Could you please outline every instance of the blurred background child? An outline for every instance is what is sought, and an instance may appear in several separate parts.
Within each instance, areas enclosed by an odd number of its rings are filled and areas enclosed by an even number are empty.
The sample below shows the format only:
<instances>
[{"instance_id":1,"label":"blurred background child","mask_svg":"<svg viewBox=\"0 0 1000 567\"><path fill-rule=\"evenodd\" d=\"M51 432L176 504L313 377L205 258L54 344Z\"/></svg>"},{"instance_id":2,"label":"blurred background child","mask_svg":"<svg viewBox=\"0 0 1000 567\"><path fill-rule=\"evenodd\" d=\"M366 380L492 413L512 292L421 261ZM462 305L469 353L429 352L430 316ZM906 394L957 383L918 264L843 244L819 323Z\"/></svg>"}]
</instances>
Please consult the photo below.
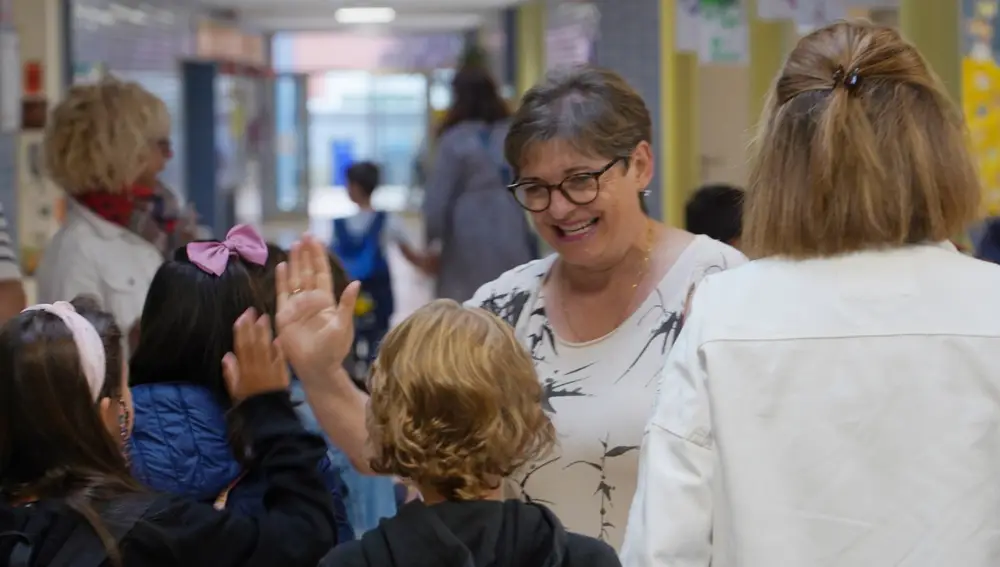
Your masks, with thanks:
<instances>
[{"instance_id":1,"label":"blurred background child","mask_svg":"<svg viewBox=\"0 0 1000 567\"><path fill-rule=\"evenodd\" d=\"M689 199L686 206L686 228L691 233L705 235L739 249L742 230L743 202L744 193L742 189L728 184L711 184L700 187Z\"/></svg>"},{"instance_id":2,"label":"blurred background child","mask_svg":"<svg viewBox=\"0 0 1000 567\"><path fill-rule=\"evenodd\" d=\"M396 245L407 260L425 272L432 270L432 257L417 250L398 216L373 209L372 196L380 183L380 170L373 162L360 162L352 165L346 171L348 197L360 208L355 215L333 220L333 233L330 249L339 259L350 278L361 282L362 289L357 306L355 349L354 354L357 361L366 365L373 360L376 347L388 330L395 306L387 251L390 245ZM357 375L366 373L365 368L352 372Z\"/></svg>"}]
</instances>

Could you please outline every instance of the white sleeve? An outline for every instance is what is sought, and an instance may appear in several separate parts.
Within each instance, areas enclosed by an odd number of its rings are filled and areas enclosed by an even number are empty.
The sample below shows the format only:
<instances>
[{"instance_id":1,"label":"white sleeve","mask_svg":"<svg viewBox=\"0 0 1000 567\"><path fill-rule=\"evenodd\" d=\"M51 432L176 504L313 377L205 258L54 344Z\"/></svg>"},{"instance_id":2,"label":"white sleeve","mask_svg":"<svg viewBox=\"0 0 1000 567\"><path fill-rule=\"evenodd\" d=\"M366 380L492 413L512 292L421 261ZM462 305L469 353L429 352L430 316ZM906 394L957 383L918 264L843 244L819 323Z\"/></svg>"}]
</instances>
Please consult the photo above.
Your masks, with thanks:
<instances>
[{"instance_id":1,"label":"white sleeve","mask_svg":"<svg viewBox=\"0 0 1000 567\"><path fill-rule=\"evenodd\" d=\"M464 307L477 308L483 308L487 298L493 294L497 287L497 281L494 280L480 286L470 299L466 300L463 304Z\"/></svg>"},{"instance_id":2,"label":"white sleeve","mask_svg":"<svg viewBox=\"0 0 1000 567\"><path fill-rule=\"evenodd\" d=\"M699 309L696 303L691 317L670 351L661 377L653 414L647 426L642 443L636 493L630 511L621 557L622 567L709 567L712 562L713 503L712 482L716 460L705 371L700 355Z\"/></svg>"},{"instance_id":3,"label":"white sleeve","mask_svg":"<svg viewBox=\"0 0 1000 567\"><path fill-rule=\"evenodd\" d=\"M402 245L413 246L412 240L406 228L404 221L399 215L393 214L389 214L386 220L385 233L388 241L395 244Z\"/></svg>"},{"instance_id":4,"label":"white sleeve","mask_svg":"<svg viewBox=\"0 0 1000 567\"><path fill-rule=\"evenodd\" d=\"M740 267L748 262L747 257L737 250L728 245L713 241L712 244L714 249L706 254L699 266L693 272L692 283L697 286L704 278L713 274Z\"/></svg>"}]
</instances>

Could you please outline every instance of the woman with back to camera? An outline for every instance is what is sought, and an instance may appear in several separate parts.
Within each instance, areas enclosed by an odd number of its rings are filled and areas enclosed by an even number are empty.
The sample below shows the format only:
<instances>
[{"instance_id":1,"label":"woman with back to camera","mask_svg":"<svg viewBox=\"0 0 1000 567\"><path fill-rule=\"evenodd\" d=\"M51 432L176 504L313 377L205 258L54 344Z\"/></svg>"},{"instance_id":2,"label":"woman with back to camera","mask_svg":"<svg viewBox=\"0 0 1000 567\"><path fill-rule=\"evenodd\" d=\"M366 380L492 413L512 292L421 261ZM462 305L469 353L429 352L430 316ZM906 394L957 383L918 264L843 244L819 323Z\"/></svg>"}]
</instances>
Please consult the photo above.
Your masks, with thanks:
<instances>
[{"instance_id":1,"label":"woman with back to camera","mask_svg":"<svg viewBox=\"0 0 1000 567\"><path fill-rule=\"evenodd\" d=\"M642 199L653 175L652 127L649 113L641 97L613 72L584 67L555 72L526 95L508 134L506 152L518 178L511 188L517 202L530 212L539 234L557 253L514 269L482 288L468 304L494 312L514 327L518 339L529 349L542 382L544 407L551 413L560 441L557 452L513 479L512 486L526 498L547 504L566 524L567 529L605 540L617 549L621 541L635 485L639 447L666 355L681 327L685 302L693 286L707 274L744 264L743 254L720 242L663 225L643 213ZM307 390L316 384L314 411L333 441L363 466L362 449L363 429L349 423L363 418L363 397L351 391L349 381L323 356L317 336L304 334L289 342L289 356ZM304 276L297 277L290 289L300 288Z\"/></svg>"},{"instance_id":2,"label":"woman with back to camera","mask_svg":"<svg viewBox=\"0 0 1000 567\"><path fill-rule=\"evenodd\" d=\"M428 244L439 248L437 276L437 297L466 301L482 285L510 269L536 257L537 253L533 235L523 212L509 197L503 187L510 182L510 170L504 160L502 146L508 127L509 111L488 71L476 66L467 66L457 72L452 85L453 102L438 132L431 171L425 190L423 209Z\"/></svg>"},{"instance_id":3,"label":"woman with back to camera","mask_svg":"<svg viewBox=\"0 0 1000 567\"><path fill-rule=\"evenodd\" d=\"M97 310L93 301L78 300L31 307L0 329L0 516L0 564L15 567L78 567L273 566L314 566L334 542L333 518L327 493L315 470L326 448L320 438L306 433L297 419L286 390L289 382L286 363L272 345L269 319L246 314L235 325L235 354L228 353L220 363L225 368L227 385L235 404L233 415L244 422L244 433L266 473L265 508L252 517L240 517L180 498L146 492L130 477L123 446L130 433L132 408L123 358L122 335L110 314Z\"/></svg>"},{"instance_id":4,"label":"woman with back to camera","mask_svg":"<svg viewBox=\"0 0 1000 567\"><path fill-rule=\"evenodd\" d=\"M99 298L102 305L115 315L117 323L132 338L136 337L138 321L152 277L168 253L191 238L194 230L192 219L184 218L178 209L175 196L156 179L172 156L170 117L164 102L136 83L108 80L93 84L74 86L53 112L45 134L44 151L48 172L56 184L68 194L66 221L47 246L37 274L39 301L50 302L69 299L84 293Z\"/></svg>"},{"instance_id":5,"label":"woman with back to camera","mask_svg":"<svg viewBox=\"0 0 1000 567\"><path fill-rule=\"evenodd\" d=\"M947 240L963 231L979 212L980 188L960 113L919 53L892 28L842 21L803 37L788 58L769 97L752 159L743 247L758 260L738 271L711 276L699 287L684 331L669 356L657 403L643 443L639 480L622 555L626 567L724 567L824 566L994 567L1000 554L1000 318L1000 268L960 254Z\"/></svg>"}]
</instances>

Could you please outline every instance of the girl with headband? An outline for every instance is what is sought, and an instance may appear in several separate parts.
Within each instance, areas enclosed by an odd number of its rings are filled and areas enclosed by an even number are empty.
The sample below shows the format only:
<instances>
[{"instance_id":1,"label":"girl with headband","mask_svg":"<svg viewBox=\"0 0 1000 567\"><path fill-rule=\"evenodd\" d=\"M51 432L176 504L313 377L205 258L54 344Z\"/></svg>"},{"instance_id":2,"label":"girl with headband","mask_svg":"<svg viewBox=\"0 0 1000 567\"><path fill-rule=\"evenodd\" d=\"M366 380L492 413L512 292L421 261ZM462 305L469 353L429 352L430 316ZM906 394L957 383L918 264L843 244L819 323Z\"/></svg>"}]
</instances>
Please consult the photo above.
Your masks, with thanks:
<instances>
[{"instance_id":1,"label":"girl with headband","mask_svg":"<svg viewBox=\"0 0 1000 567\"><path fill-rule=\"evenodd\" d=\"M196 241L176 250L172 258L163 264L154 276L142 314L142 328L136 349L130 361L130 379L135 405L135 426L129 446L133 474L142 484L154 490L176 494L245 514L256 514L263 510L266 481L243 431L244 424L227 416L232 405L226 390L223 370L218 361L232 348L234 337L231 325L249 308L266 314L269 292L266 242L251 226L238 225L221 241ZM337 542L354 539L343 500L343 480L327 458L320 463L322 477L332 496L338 523Z\"/></svg>"},{"instance_id":2,"label":"girl with headband","mask_svg":"<svg viewBox=\"0 0 1000 567\"><path fill-rule=\"evenodd\" d=\"M235 323L233 350L218 361L233 406L232 415L243 423L243 435L264 470L266 507L251 517L215 510L212 506L171 495L149 493L131 477L122 445L129 435L131 406L122 359L122 337L112 316L95 308L93 301L79 300L30 307L5 325L0 332L0 565L15 567L150 567L172 565L224 567L250 565L314 566L335 540L328 492L315 470L326 449L321 440L303 431L287 393L288 371L281 353L273 347L269 319L247 312Z\"/></svg>"}]
</instances>

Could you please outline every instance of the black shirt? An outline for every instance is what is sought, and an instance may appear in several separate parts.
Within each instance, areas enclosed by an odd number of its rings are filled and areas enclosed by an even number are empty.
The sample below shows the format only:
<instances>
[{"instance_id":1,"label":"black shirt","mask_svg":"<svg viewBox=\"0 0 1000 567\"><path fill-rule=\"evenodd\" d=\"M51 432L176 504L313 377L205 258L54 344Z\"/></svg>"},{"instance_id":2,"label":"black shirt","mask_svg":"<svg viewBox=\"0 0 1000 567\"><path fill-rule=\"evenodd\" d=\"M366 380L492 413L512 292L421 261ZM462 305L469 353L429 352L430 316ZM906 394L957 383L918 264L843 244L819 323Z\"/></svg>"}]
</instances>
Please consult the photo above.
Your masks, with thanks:
<instances>
[{"instance_id":1,"label":"black shirt","mask_svg":"<svg viewBox=\"0 0 1000 567\"><path fill-rule=\"evenodd\" d=\"M395 517L383 520L377 528L366 533L360 541L350 542L336 547L320 564L324 567L621 567L614 550L605 543L590 537L566 532L554 514L545 507L516 500L448 502L427 506L418 500L403 506Z\"/></svg>"},{"instance_id":2,"label":"black shirt","mask_svg":"<svg viewBox=\"0 0 1000 567\"><path fill-rule=\"evenodd\" d=\"M254 566L313 567L335 542L334 514L330 494L317 473L317 465L326 452L325 442L319 437L306 432L297 418L287 393L269 393L248 399L232 410L242 414L245 434L259 460L256 467L265 478L264 512L256 516L241 516L217 511L210 505L165 495L150 495L143 514L120 541L124 567L249 567ZM16 543L26 536L31 543L31 566L49 566L83 518L63 502L52 500L19 507L0 506L0 565L6 565ZM134 500L142 495L122 495L122 501ZM113 509L117 502L109 502L102 509Z\"/></svg>"}]
</instances>

